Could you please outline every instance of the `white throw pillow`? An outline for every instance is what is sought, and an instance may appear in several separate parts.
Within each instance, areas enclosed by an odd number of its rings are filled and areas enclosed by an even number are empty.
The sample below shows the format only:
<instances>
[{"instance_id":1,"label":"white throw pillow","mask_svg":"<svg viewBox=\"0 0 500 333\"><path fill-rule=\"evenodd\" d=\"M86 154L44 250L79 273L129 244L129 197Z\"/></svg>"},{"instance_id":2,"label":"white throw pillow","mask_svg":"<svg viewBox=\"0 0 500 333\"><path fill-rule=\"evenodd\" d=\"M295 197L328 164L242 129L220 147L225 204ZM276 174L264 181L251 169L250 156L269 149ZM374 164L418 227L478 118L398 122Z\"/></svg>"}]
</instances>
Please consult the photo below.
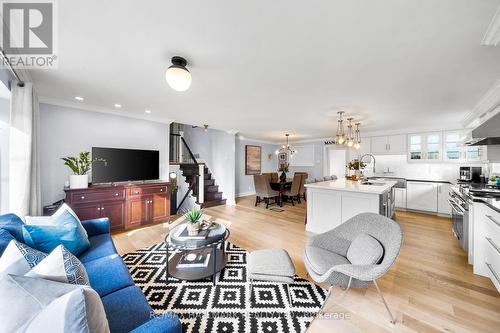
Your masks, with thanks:
<instances>
[{"instance_id":1,"label":"white throw pillow","mask_svg":"<svg viewBox=\"0 0 500 333\"><path fill-rule=\"evenodd\" d=\"M54 300L21 329L20 332L33 333L43 332L60 333L105 333L109 332L109 327L102 302L98 295L93 289L82 287L66 294Z\"/></svg>"},{"instance_id":2,"label":"white throw pillow","mask_svg":"<svg viewBox=\"0 0 500 333\"><path fill-rule=\"evenodd\" d=\"M70 252L62 245L58 245L47 257L45 257L41 262L26 273L26 276L33 277L37 277L49 280L73 284L85 285L89 285L89 280L85 269L81 262Z\"/></svg>"},{"instance_id":3,"label":"white throw pillow","mask_svg":"<svg viewBox=\"0 0 500 333\"><path fill-rule=\"evenodd\" d=\"M0 277L7 274L23 275L27 273L44 259L48 255L15 240L11 240L0 259Z\"/></svg>"},{"instance_id":4,"label":"white throw pillow","mask_svg":"<svg viewBox=\"0 0 500 333\"><path fill-rule=\"evenodd\" d=\"M72 215L73 215L80 225L81 225L81 221L80 220L74 211L65 203L63 203L52 216L26 216L25 219L25 223L28 225L33 225L42 226L51 225L55 224L51 221L60 216L66 211L67 211ZM88 239L88 235L82 225L82 229L84 230L87 237Z\"/></svg>"},{"instance_id":5,"label":"white throw pillow","mask_svg":"<svg viewBox=\"0 0 500 333\"><path fill-rule=\"evenodd\" d=\"M15 332L74 332L78 333L99 332L110 332L102 303L98 295L91 288L24 276L9 275L0 278L0 328L0 333Z\"/></svg>"}]
</instances>

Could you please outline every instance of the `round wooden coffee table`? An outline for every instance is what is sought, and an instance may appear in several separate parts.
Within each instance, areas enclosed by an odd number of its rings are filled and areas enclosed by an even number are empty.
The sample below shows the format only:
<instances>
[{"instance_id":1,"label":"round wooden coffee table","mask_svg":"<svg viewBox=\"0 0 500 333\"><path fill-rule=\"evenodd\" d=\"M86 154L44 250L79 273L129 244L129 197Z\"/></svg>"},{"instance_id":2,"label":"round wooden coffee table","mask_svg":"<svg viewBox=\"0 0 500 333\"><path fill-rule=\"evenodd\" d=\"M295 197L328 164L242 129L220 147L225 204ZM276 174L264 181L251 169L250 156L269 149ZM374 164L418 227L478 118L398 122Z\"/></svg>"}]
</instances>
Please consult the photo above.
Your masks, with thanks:
<instances>
[{"instance_id":1,"label":"round wooden coffee table","mask_svg":"<svg viewBox=\"0 0 500 333\"><path fill-rule=\"evenodd\" d=\"M211 277L214 286L216 282L216 275L226 266L227 260L227 255L225 252L225 244L230 234L229 230L224 225L214 222L206 238L201 239L181 237L179 236L186 227L186 223L182 223L174 228L165 238L167 259L166 270L166 279L167 285L169 275L182 280L193 281ZM207 266L201 267L178 267L179 262L186 253L193 252L197 253L206 248L211 248ZM169 247L173 248L175 254L169 259L170 252Z\"/></svg>"}]
</instances>

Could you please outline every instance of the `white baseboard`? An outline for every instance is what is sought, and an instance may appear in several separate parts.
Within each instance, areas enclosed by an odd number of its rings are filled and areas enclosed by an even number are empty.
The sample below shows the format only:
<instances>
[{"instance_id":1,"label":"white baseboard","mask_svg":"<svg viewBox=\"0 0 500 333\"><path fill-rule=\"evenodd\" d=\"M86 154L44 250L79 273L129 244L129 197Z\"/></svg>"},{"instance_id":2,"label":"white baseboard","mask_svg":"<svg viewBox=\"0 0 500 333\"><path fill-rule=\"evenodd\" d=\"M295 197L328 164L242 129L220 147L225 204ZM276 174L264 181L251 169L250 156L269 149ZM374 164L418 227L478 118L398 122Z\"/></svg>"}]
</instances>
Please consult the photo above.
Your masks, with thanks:
<instances>
[{"instance_id":1,"label":"white baseboard","mask_svg":"<svg viewBox=\"0 0 500 333\"><path fill-rule=\"evenodd\" d=\"M244 192L236 194L236 197L240 197L252 195L255 195L255 191L251 191L247 192Z\"/></svg>"}]
</instances>

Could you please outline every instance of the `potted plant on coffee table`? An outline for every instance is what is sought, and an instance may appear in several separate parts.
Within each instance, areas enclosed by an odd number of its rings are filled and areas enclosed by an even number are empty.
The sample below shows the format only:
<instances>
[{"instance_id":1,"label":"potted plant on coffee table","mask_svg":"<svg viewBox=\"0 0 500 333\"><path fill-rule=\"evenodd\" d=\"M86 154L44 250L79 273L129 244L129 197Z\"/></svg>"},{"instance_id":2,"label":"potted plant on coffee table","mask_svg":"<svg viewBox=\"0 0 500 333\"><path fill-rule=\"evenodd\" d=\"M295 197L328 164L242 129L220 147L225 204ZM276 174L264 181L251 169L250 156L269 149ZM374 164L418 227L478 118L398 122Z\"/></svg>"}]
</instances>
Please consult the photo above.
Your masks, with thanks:
<instances>
[{"instance_id":1,"label":"potted plant on coffee table","mask_svg":"<svg viewBox=\"0 0 500 333\"><path fill-rule=\"evenodd\" d=\"M64 162L64 164L70 168L74 175L70 175L70 189L88 188L88 173L91 169L92 164L95 162L102 162L106 167L107 161L102 158L98 158L90 159L90 152L81 152L78 157L74 157L70 156L61 158Z\"/></svg>"},{"instance_id":2,"label":"potted plant on coffee table","mask_svg":"<svg viewBox=\"0 0 500 333\"><path fill-rule=\"evenodd\" d=\"M200 229L201 223L201 219L203 214L202 210L198 209L199 208L195 208L185 214L185 217L187 221L187 225L188 235L191 236L196 236L198 233Z\"/></svg>"}]
</instances>

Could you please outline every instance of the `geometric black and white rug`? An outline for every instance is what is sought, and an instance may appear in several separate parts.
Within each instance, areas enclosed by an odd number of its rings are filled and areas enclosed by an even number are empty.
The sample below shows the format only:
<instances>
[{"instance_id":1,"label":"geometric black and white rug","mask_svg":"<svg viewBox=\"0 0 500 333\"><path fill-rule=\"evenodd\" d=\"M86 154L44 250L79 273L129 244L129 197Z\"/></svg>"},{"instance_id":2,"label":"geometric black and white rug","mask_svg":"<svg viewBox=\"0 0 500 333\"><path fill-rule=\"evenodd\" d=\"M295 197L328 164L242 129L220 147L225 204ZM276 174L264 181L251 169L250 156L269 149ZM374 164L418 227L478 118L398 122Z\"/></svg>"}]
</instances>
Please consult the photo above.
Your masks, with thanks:
<instances>
[{"instance_id":1,"label":"geometric black and white rug","mask_svg":"<svg viewBox=\"0 0 500 333\"><path fill-rule=\"evenodd\" d=\"M299 333L304 332L325 301L327 291L296 275L294 283L289 285L272 282L254 281L253 288L253 296L250 301L248 295L250 286L246 279L247 265L247 251L226 241L226 250L228 257L227 267L218 274L215 287L209 279L197 281L182 281L170 276L168 286L165 280L166 249L164 242L135 252L122 255L136 285L141 288L151 306L158 315L166 311L172 311L177 314L183 325L184 332L191 333L206 332L221 333L275 333L288 332ZM289 305L286 288L290 287L292 306Z\"/></svg>"}]
</instances>

